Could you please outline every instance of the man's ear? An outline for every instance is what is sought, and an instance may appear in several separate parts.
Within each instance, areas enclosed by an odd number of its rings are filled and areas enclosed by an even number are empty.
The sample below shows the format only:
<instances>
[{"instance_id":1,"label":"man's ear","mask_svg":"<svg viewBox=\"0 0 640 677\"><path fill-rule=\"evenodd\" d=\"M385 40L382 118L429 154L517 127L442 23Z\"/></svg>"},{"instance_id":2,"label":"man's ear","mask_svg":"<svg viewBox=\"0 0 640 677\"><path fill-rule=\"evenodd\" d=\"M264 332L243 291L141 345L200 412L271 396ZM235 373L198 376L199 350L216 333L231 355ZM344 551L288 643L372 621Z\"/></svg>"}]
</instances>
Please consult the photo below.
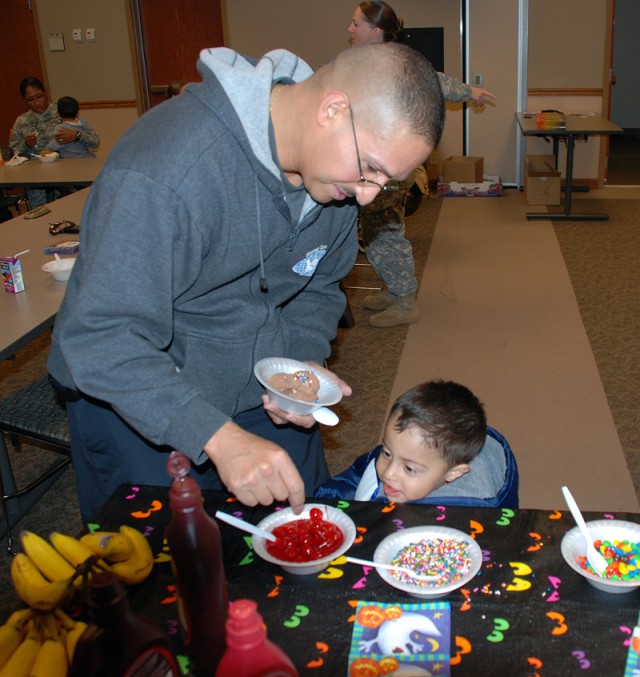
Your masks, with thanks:
<instances>
[{"instance_id":1,"label":"man's ear","mask_svg":"<svg viewBox=\"0 0 640 677\"><path fill-rule=\"evenodd\" d=\"M465 463L454 466L448 470L445 476L445 482L452 482L470 471L470 465Z\"/></svg>"},{"instance_id":2,"label":"man's ear","mask_svg":"<svg viewBox=\"0 0 640 677\"><path fill-rule=\"evenodd\" d=\"M348 95L340 90L329 90L323 97L318 110L318 123L321 127L329 124L338 116L345 113L349 114L350 101Z\"/></svg>"}]
</instances>

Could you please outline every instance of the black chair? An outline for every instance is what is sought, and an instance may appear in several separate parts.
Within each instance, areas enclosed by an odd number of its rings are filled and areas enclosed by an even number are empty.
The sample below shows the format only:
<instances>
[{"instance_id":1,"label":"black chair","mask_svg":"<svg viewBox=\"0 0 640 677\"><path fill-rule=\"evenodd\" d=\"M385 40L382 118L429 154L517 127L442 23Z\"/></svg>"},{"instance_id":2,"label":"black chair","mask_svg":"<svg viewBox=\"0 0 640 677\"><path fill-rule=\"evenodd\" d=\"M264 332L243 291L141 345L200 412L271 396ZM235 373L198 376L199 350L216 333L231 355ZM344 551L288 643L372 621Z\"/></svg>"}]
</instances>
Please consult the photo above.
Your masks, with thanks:
<instances>
[{"instance_id":1,"label":"black chair","mask_svg":"<svg viewBox=\"0 0 640 677\"><path fill-rule=\"evenodd\" d=\"M0 504L3 514L4 527L0 524L0 538L6 533L8 551L12 552L11 529L16 523L46 492L55 483L71 460L70 451L70 440L64 404L46 376L12 393L0 402ZM5 438L9 436L13 445L17 446L19 438L34 440L45 444L63 457L49 464L45 470L23 488L17 488L16 482Z\"/></svg>"}]
</instances>

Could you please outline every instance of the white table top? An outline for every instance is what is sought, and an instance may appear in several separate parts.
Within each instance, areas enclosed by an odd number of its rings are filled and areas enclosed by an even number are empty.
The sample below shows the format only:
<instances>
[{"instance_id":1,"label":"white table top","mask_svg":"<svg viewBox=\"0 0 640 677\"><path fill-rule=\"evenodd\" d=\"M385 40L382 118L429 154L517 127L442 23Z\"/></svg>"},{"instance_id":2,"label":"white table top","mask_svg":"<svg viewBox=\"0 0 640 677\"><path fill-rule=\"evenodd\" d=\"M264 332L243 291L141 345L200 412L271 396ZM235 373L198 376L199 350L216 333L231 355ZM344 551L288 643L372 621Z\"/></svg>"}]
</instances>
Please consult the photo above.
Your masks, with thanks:
<instances>
[{"instance_id":1,"label":"white table top","mask_svg":"<svg viewBox=\"0 0 640 677\"><path fill-rule=\"evenodd\" d=\"M74 159L59 159L50 163L43 163L39 160L33 159L16 166L8 166L6 163L0 166L0 187L39 187L72 185L76 186L89 185L95 180L105 161L98 156L94 158L90 157Z\"/></svg>"},{"instance_id":2,"label":"white table top","mask_svg":"<svg viewBox=\"0 0 640 677\"><path fill-rule=\"evenodd\" d=\"M0 359L5 360L52 325L66 290L66 283L55 281L51 275L40 268L43 264L54 259L51 255L44 254L44 248L53 244L78 239L78 234L61 234L53 237L48 231L50 222L71 220L80 225L84 203L90 188L86 188L47 205L52 212L35 219L28 220L21 216L0 224L0 256L7 257L28 249L29 253L20 257L25 285L25 290L16 294L4 291L4 287L0 288Z\"/></svg>"}]
</instances>

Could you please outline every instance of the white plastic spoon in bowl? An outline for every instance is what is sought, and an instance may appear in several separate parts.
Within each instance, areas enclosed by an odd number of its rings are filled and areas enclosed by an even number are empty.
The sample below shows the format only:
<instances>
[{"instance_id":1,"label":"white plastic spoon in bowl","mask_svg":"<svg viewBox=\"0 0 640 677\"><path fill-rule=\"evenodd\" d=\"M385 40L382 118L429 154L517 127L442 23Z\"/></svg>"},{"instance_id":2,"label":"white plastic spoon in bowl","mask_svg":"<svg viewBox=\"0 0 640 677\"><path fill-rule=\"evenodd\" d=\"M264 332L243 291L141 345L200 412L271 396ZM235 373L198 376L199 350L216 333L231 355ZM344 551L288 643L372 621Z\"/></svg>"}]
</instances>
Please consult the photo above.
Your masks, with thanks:
<instances>
[{"instance_id":1,"label":"white plastic spoon in bowl","mask_svg":"<svg viewBox=\"0 0 640 677\"><path fill-rule=\"evenodd\" d=\"M601 553L597 551L594 545L593 539L590 533L579 508L568 487L563 486L562 491L566 502L576 523L580 530L586 542L586 552L587 560L597 574L601 576L607 567L607 562Z\"/></svg>"},{"instance_id":2,"label":"white plastic spoon in bowl","mask_svg":"<svg viewBox=\"0 0 640 677\"><path fill-rule=\"evenodd\" d=\"M219 510L215 513L216 518L231 525L254 535L260 536L266 540L275 542L277 538L274 534L258 527L232 515L223 512Z\"/></svg>"},{"instance_id":3,"label":"white plastic spoon in bowl","mask_svg":"<svg viewBox=\"0 0 640 677\"><path fill-rule=\"evenodd\" d=\"M436 581L442 577L438 575L427 575L419 574L407 567L383 563L347 556L345 558L347 562L368 566L375 568L380 568L404 573L418 581Z\"/></svg>"},{"instance_id":4,"label":"white plastic spoon in bowl","mask_svg":"<svg viewBox=\"0 0 640 677\"><path fill-rule=\"evenodd\" d=\"M331 426L335 426L339 421L339 417L331 410L325 407L321 407L312 412L313 418L318 422L325 425Z\"/></svg>"}]
</instances>

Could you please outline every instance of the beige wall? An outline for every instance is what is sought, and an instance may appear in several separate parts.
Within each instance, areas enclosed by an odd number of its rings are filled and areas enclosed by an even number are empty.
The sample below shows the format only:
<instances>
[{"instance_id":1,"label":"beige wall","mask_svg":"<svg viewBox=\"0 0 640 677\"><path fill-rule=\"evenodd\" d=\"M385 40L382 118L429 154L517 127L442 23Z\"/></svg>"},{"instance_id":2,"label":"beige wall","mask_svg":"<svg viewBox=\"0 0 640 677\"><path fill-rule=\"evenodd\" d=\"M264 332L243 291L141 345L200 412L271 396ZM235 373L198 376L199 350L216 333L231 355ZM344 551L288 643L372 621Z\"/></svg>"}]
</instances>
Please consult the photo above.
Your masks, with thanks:
<instances>
[{"instance_id":1,"label":"beige wall","mask_svg":"<svg viewBox=\"0 0 640 677\"><path fill-rule=\"evenodd\" d=\"M133 99L135 92L126 16L128 4L125 0L36 0L52 99L68 93L83 101ZM556 93L528 101L529 110L544 108L601 112L602 96L583 97L565 96L562 90L578 88L601 88L603 75L606 0L529 0L529 74L529 87L558 89ZM505 183L515 183L517 178L516 153L518 134L514 119L518 98L518 14L520 2L499 0L485 0L467 3L469 16L469 73L482 72L486 86L497 94L498 100L479 109L470 108L467 114L469 153L485 157L485 174L499 174ZM291 49L315 68L329 60L340 50L348 47L347 27L357 2L349 0L326 0L321 3L303 3L297 0L229 0L224 3L225 43L231 48L256 56L275 48ZM445 73L462 79L459 4L451 0L396 0L393 5L408 27L441 26L445 29ZM103 153L136 116L134 109L109 113L84 109L104 140ZM440 159L463 151L463 106L448 104L445 131L438 153ZM598 137L578 147L575 177L597 178ZM47 34L51 32L61 32L65 35L66 52L49 52ZM96 28L96 43L86 43L83 33L87 26ZM82 28L83 42L75 45L70 38L72 28ZM544 143L538 140L528 140L527 147Z\"/></svg>"}]
</instances>

